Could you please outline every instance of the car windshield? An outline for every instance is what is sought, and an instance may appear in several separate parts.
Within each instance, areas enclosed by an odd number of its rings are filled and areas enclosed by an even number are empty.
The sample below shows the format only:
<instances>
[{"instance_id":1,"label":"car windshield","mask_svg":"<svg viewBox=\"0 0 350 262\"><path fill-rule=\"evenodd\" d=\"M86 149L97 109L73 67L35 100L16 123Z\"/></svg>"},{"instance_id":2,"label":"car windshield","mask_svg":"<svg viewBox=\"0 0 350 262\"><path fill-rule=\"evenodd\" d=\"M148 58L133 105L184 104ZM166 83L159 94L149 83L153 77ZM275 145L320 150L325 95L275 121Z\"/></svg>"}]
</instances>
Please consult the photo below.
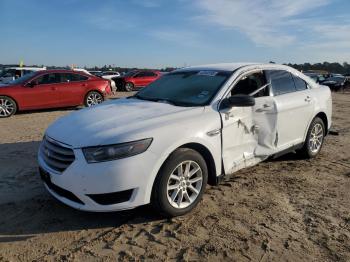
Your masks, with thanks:
<instances>
[{"instance_id":1,"label":"car windshield","mask_svg":"<svg viewBox=\"0 0 350 262\"><path fill-rule=\"evenodd\" d=\"M29 73L17 79L10 82L11 85L15 85L24 83L33 77L37 72L32 72L30 73Z\"/></svg>"},{"instance_id":2,"label":"car windshield","mask_svg":"<svg viewBox=\"0 0 350 262\"><path fill-rule=\"evenodd\" d=\"M195 71L180 71L164 75L159 79L153 82L145 88L140 91L135 97L140 99L161 102L167 102L179 106L201 106L208 105L212 99L227 80L233 73L229 71L203 70L197 70Z\"/></svg>"}]
</instances>

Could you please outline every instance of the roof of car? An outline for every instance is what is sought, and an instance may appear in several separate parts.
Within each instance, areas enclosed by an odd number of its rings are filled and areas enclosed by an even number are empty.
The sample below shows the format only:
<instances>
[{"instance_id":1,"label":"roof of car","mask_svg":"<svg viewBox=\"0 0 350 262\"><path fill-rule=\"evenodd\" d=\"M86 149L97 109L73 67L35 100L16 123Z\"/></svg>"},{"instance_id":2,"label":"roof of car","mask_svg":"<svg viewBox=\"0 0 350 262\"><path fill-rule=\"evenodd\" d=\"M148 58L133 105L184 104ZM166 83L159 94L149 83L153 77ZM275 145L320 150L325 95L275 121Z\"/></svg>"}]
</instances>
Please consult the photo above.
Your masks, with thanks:
<instances>
[{"instance_id":1,"label":"roof of car","mask_svg":"<svg viewBox=\"0 0 350 262\"><path fill-rule=\"evenodd\" d=\"M188 69L205 70L220 70L229 71L233 71L237 69L245 66L258 65L263 64L261 63L220 63L218 64L209 64L196 66L192 66L184 68L183 68L184 70Z\"/></svg>"},{"instance_id":2,"label":"roof of car","mask_svg":"<svg viewBox=\"0 0 350 262\"><path fill-rule=\"evenodd\" d=\"M44 74L49 73L72 73L87 74L84 71L76 70L59 69L50 69L52 70L39 71L42 73L46 73Z\"/></svg>"}]
</instances>

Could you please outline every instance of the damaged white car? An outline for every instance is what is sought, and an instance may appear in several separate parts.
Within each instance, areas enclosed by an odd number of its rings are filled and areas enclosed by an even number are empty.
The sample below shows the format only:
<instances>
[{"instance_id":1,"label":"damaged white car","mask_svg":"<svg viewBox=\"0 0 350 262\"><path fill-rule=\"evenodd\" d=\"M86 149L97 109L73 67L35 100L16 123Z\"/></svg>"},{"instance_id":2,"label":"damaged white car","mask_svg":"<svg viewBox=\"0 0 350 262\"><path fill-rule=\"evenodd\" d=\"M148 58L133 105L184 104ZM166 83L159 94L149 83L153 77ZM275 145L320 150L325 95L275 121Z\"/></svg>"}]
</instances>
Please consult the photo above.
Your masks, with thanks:
<instances>
[{"instance_id":1,"label":"damaged white car","mask_svg":"<svg viewBox=\"0 0 350 262\"><path fill-rule=\"evenodd\" d=\"M219 64L185 68L165 75L142 90L136 96L107 102L92 108L80 110L58 120L48 128L38 154L41 176L48 191L55 197L69 206L82 210L93 211L114 211L134 208L151 202L165 216L177 216L187 213L197 205L201 198L207 184L217 184L222 177L243 168L254 165L272 156L277 156L290 151L296 151L308 158L315 157L320 151L326 135L331 125L332 102L329 88L319 85L298 71L286 66L271 64Z\"/></svg>"}]
</instances>

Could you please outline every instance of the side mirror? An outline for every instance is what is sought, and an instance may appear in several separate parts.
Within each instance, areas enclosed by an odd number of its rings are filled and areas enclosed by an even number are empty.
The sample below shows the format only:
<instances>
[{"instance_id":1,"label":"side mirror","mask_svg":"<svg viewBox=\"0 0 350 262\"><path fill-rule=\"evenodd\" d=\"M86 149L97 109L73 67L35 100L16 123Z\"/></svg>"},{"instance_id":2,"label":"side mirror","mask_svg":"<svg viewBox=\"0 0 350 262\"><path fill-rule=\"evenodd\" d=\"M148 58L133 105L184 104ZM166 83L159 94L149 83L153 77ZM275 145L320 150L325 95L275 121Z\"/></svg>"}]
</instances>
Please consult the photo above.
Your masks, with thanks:
<instances>
[{"instance_id":1,"label":"side mirror","mask_svg":"<svg viewBox=\"0 0 350 262\"><path fill-rule=\"evenodd\" d=\"M222 100L220 107L220 109L225 109L235 107L250 107L255 105L255 98L251 96L247 95L235 95L231 96Z\"/></svg>"},{"instance_id":2,"label":"side mirror","mask_svg":"<svg viewBox=\"0 0 350 262\"><path fill-rule=\"evenodd\" d=\"M31 81L27 83L26 86L30 88L32 88L38 84L34 81Z\"/></svg>"}]
</instances>

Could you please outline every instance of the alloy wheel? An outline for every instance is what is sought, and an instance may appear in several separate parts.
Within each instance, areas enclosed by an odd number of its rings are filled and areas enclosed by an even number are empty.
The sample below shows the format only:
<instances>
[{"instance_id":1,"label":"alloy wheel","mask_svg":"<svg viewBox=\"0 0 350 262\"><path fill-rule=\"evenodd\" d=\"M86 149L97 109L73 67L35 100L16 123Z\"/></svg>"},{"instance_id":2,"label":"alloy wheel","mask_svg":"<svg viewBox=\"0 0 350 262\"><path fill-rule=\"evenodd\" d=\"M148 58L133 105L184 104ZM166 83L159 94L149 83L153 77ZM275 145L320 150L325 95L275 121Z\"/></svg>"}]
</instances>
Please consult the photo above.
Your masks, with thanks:
<instances>
[{"instance_id":1,"label":"alloy wheel","mask_svg":"<svg viewBox=\"0 0 350 262\"><path fill-rule=\"evenodd\" d=\"M89 107L99 104L103 102L103 98L101 94L94 92L92 93L90 93L87 98L86 103L88 107Z\"/></svg>"},{"instance_id":2,"label":"alloy wheel","mask_svg":"<svg viewBox=\"0 0 350 262\"><path fill-rule=\"evenodd\" d=\"M324 133L323 128L321 124L318 123L314 125L310 134L309 143L309 148L312 153L317 153L320 149L322 145Z\"/></svg>"},{"instance_id":3,"label":"alloy wheel","mask_svg":"<svg viewBox=\"0 0 350 262\"><path fill-rule=\"evenodd\" d=\"M0 117L6 117L12 115L14 112L16 107L15 107L14 103L10 100L6 98L0 98Z\"/></svg>"},{"instance_id":4,"label":"alloy wheel","mask_svg":"<svg viewBox=\"0 0 350 262\"><path fill-rule=\"evenodd\" d=\"M185 208L189 206L196 200L200 193L202 188L203 181L203 177L202 170L196 162L187 160L181 163L174 169L169 178L167 184L167 197L170 204L175 208L180 209Z\"/></svg>"}]
</instances>

